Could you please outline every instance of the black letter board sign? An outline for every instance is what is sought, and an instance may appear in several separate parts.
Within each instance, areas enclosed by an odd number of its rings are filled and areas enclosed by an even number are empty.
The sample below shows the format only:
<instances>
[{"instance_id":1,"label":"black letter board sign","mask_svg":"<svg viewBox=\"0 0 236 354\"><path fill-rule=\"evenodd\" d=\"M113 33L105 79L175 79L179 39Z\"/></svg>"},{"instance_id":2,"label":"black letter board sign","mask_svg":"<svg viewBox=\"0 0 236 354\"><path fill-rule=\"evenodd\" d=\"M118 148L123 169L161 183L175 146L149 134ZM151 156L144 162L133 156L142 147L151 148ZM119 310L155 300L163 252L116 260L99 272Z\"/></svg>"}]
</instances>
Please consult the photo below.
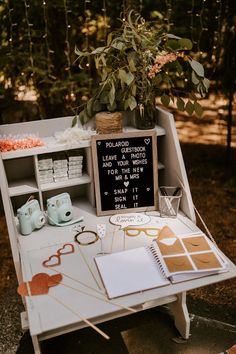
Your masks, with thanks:
<instances>
[{"instance_id":1,"label":"black letter board sign","mask_svg":"<svg viewBox=\"0 0 236 354\"><path fill-rule=\"evenodd\" d=\"M141 132L114 134L98 135L92 137L92 149L96 199L97 215L106 215L131 211L136 211L157 210L157 159L156 132Z\"/></svg>"}]
</instances>

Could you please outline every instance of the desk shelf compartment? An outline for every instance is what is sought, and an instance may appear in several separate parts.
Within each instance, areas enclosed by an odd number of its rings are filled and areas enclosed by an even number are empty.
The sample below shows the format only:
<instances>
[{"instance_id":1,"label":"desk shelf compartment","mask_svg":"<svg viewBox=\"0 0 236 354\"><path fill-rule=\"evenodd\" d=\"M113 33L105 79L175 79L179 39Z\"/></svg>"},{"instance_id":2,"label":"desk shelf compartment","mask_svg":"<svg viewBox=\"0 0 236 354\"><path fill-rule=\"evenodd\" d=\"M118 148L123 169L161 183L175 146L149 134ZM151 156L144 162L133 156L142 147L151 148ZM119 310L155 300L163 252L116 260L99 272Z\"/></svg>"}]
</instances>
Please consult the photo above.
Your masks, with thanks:
<instances>
[{"instance_id":1,"label":"desk shelf compartment","mask_svg":"<svg viewBox=\"0 0 236 354\"><path fill-rule=\"evenodd\" d=\"M32 193L36 193L39 191L38 186L36 181L34 163L34 157L24 157L26 158L13 159L4 161L4 166L6 174L6 177L8 181L8 188L10 197L22 195Z\"/></svg>"},{"instance_id":2,"label":"desk shelf compartment","mask_svg":"<svg viewBox=\"0 0 236 354\"><path fill-rule=\"evenodd\" d=\"M36 162L36 171L38 183L40 187L41 191L53 190L54 189L65 188L76 185L87 184L91 182L91 170L88 166L88 156L90 148L77 148L62 152L60 151L53 154L49 153L38 156Z\"/></svg>"}]
</instances>

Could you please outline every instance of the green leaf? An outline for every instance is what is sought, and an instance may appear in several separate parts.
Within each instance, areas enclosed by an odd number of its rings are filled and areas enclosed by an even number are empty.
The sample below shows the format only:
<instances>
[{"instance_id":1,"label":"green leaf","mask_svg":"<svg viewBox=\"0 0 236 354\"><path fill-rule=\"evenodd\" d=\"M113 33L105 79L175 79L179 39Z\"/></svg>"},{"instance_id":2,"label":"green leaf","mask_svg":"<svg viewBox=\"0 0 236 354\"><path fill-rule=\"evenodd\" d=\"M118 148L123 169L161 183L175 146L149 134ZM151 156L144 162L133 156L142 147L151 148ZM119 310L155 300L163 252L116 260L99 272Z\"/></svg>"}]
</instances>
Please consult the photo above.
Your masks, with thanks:
<instances>
[{"instance_id":1,"label":"green leaf","mask_svg":"<svg viewBox=\"0 0 236 354\"><path fill-rule=\"evenodd\" d=\"M126 99L124 103L124 110L127 110L129 106L129 99Z\"/></svg>"},{"instance_id":2,"label":"green leaf","mask_svg":"<svg viewBox=\"0 0 236 354\"><path fill-rule=\"evenodd\" d=\"M73 118L72 123L72 127L76 126L78 122L78 116L77 115Z\"/></svg>"},{"instance_id":3,"label":"green leaf","mask_svg":"<svg viewBox=\"0 0 236 354\"><path fill-rule=\"evenodd\" d=\"M102 104L97 100L95 100L93 104L93 110L94 112L98 112L102 110Z\"/></svg>"},{"instance_id":4,"label":"green leaf","mask_svg":"<svg viewBox=\"0 0 236 354\"><path fill-rule=\"evenodd\" d=\"M196 113L199 117L201 117L203 113L203 109L201 105L196 101L194 103L194 109Z\"/></svg>"},{"instance_id":5,"label":"green leaf","mask_svg":"<svg viewBox=\"0 0 236 354\"><path fill-rule=\"evenodd\" d=\"M114 43L110 46L112 47L121 51L121 50L125 49L125 47L124 43L123 43L119 41L115 41L117 42L112 42Z\"/></svg>"},{"instance_id":6,"label":"green leaf","mask_svg":"<svg viewBox=\"0 0 236 354\"><path fill-rule=\"evenodd\" d=\"M161 72L160 74L158 74L152 79L152 83L157 86L159 86L163 79L162 76Z\"/></svg>"},{"instance_id":7,"label":"green leaf","mask_svg":"<svg viewBox=\"0 0 236 354\"><path fill-rule=\"evenodd\" d=\"M197 90L200 94L203 98L204 97L205 89L204 84L203 86L202 82L199 82L198 86L197 84Z\"/></svg>"},{"instance_id":8,"label":"green leaf","mask_svg":"<svg viewBox=\"0 0 236 354\"><path fill-rule=\"evenodd\" d=\"M203 82L204 88L205 86L205 88L207 92L210 86L210 80L206 78L204 78L202 82Z\"/></svg>"},{"instance_id":9,"label":"green leaf","mask_svg":"<svg viewBox=\"0 0 236 354\"><path fill-rule=\"evenodd\" d=\"M90 53L93 54L93 55L102 53L106 47L104 45L103 47L99 47L95 49L95 50Z\"/></svg>"},{"instance_id":10,"label":"green leaf","mask_svg":"<svg viewBox=\"0 0 236 354\"><path fill-rule=\"evenodd\" d=\"M103 69L102 72L101 76L101 80L104 81L106 80L108 75L107 71Z\"/></svg>"},{"instance_id":11,"label":"green leaf","mask_svg":"<svg viewBox=\"0 0 236 354\"><path fill-rule=\"evenodd\" d=\"M131 90L133 96L136 96L137 88L138 87L134 84L133 83Z\"/></svg>"},{"instance_id":12,"label":"green leaf","mask_svg":"<svg viewBox=\"0 0 236 354\"><path fill-rule=\"evenodd\" d=\"M137 51L137 47L134 39L132 37L132 45L134 50Z\"/></svg>"},{"instance_id":13,"label":"green leaf","mask_svg":"<svg viewBox=\"0 0 236 354\"><path fill-rule=\"evenodd\" d=\"M92 111L93 105L93 98L91 98L87 103L86 108L88 115L88 116L92 117L93 113L93 109Z\"/></svg>"},{"instance_id":14,"label":"green leaf","mask_svg":"<svg viewBox=\"0 0 236 354\"><path fill-rule=\"evenodd\" d=\"M195 85L199 84L199 80L196 75L195 71L192 71L192 75L191 76L193 84Z\"/></svg>"},{"instance_id":15,"label":"green leaf","mask_svg":"<svg viewBox=\"0 0 236 354\"><path fill-rule=\"evenodd\" d=\"M126 71L123 69L119 69L118 73L118 77L119 77L121 81L126 82Z\"/></svg>"},{"instance_id":16,"label":"green leaf","mask_svg":"<svg viewBox=\"0 0 236 354\"><path fill-rule=\"evenodd\" d=\"M170 102L170 97L167 95L165 94L161 96L161 101L164 106L168 106Z\"/></svg>"},{"instance_id":17,"label":"green leaf","mask_svg":"<svg viewBox=\"0 0 236 354\"><path fill-rule=\"evenodd\" d=\"M110 106L113 106L115 99L115 87L113 82L112 81L110 92L109 90L109 94L108 97L109 95L109 100Z\"/></svg>"},{"instance_id":18,"label":"green leaf","mask_svg":"<svg viewBox=\"0 0 236 354\"><path fill-rule=\"evenodd\" d=\"M168 49L175 50L173 51L178 50L180 49L179 41L173 39L170 39L165 43L165 47Z\"/></svg>"},{"instance_id":19,"label":"green leaf","mask_svg":"<svg viewBox=\"0 0 236 354\"><path fill-rule=\"evenodd\" d=\"M83 125L88 122L88 121L92 118L88 116L86 112L86 110L82 110L84 111L81 111L79 115L79 119L82 125Z\"/></svg>"},{"instance_id":20,"label":"green leaf","mask_svg":"<svg viewBox=\"0 0 236 354\"><path fill-rule=\"evenodd\" d=\"M186 112L191 116L193 114L194 110L194 104L190 101L188 101L185 107Z\"/></svg>"},{"instance_id":21,"label":"green leaf","mask_svg":"<svg viewBox=\"0 0 236 354\"><path fill-rule=\"evenodd\" d=\"M194 101L198 100L197 99L197 98L194 92L190 92L192 93L189 93L189 99L193 100Z\"/></svg>"},{"instance_id":22,"label":"green leaf","mask_svg":"<svg viewBox=\"0 0 236 354\"><path fill-rule=\"evenodd\" d=\"M180 74L183 72L183 68L181 64L180 64L178 60L176 60L175 63L176 69L179 75Z\"/></svg>"},{"instance_id":23,"label":"green leaf","mask_svg":"<svg viewBox=\"0 0 236 354\"><path fill-rule=\"evenodd\" d=\"M198 76L203 77L204 77L204 69L202 65L203 64L201 64L195 60L191 59L193 60L189 60L189 62L192 68Z\"/></svg>"},{"instance_id":24,"label":"green leaf","mask_svg":"<svg viewBox=\"0 0 236 354\"><path fill-rule=\"evenodd\" d=\"M182 38L173 34L167 33L167 38L173 39L177 39L178 40Z\"/></svg>"},{"instance_id":25,"label":"green leaf","mask_svg":"<svg viewBox=\"0 0 236 354\"><path fill-rule=\"evenodd\" d=\"M183 99L179 97L177 97L177 107L180 111L184 111L185 109L185 103Z\"/></svg>"},{"instance_id":26,"label":"green leaf","mask_svg":"<svg viewBox=\"0 0 236 354\"><path fill-rule=\"evenodd\" d=\"M130 96L128 99L128 105L131 111L136 108L137 104L137 102L134 96Z\"/></svg>"},{"instance_id":27,"label":"green leaf","mask_svg":"<svg viewBox=\"0 0 236 354\"><path fill-rule=\"evenodd\" d=\"M128 56L128 61L129 67L131 72L136 72L136 69L134 61L131 57Z\"/></svg>"},{"instance_id":28,"label":"green leaf","mask_svg":"<svg viewBox=\"0 0 236 354\"><path fill-rule=\"evenodd\" d=\"M113 104L113 105L108 104L107 106L107 110L110 112L112 112L116 110L117 109L117 105L115 101Z\"/></svg>"},{"instance_id":29,"label":"green leaf","mask_svg":"<svg viewBox=\"0 0 236 354\"><path fill-rule=\"evenodd\" d=\"M112 36L113 36L112 32L110 32L107 37L107 46L110 46L112 41Z\"/></svg>"},{"instance_id":30,"label":"green leaf","mask_svg":"<svg viewBox=\"0 0 236 354\"><path fill-rule=\"evenodd\" d=\"M103 104L107 104L109 103L108 92L109 91L104 91L100 94L99 99L100 103Z\"/></svg>"},{"instance_id":31,"label":"green leaf","mask_svg":"<svg viewBox=\"0 0 236 354\"><path fill-rule=\"evenodd\" d=\"M126 84L129 85L133 82L134 78L134 75L130 72L129 71L126 75Z\"/></svg>"},{"instance_id":32,"label":"green leaf","mask_svg":"<svg viewBox=\"0 0 236 354\"><path fill-rule=\"evenodd\" d=\"M99 60L100 61L102 62L103 67L107 68L105 67L107 66L105 57L104 53L100 55Z\"/></svg>"},{"instance_id":33,"label":"green leaf","mask_svg":"<svg viewBox=\"0 0 236 354\"><path fill-rule=\"evenodd\" d=\"M192 41L186 38L181 38L179 41L179 43L182 49L187 50L191 50L193 46Z\"/></svg>"},{"instance_id":34,"label":"green leaf","mask_svg":"<svg viewBox=\"0 0 236 354\"><path fill-rule=\"evenodd\" d=\"M89 54L91 54L85 51L80 51L76 46L75 48L75 54L76 54L80 57L87 56Z\"/></svg>"},{"instance_id":35,"label":"green leaf","mask_svg":"<svg viewBox=\"0 0 236 354\"><path fill-rule=\"evenodd\" d=\"M118 75L121 81L125 82L128 86L129 85L133 82L134 78L134 75L130 72L126 72L125 70L121 69L119 69L119 71Z\"/></svg>"}]
</instances>

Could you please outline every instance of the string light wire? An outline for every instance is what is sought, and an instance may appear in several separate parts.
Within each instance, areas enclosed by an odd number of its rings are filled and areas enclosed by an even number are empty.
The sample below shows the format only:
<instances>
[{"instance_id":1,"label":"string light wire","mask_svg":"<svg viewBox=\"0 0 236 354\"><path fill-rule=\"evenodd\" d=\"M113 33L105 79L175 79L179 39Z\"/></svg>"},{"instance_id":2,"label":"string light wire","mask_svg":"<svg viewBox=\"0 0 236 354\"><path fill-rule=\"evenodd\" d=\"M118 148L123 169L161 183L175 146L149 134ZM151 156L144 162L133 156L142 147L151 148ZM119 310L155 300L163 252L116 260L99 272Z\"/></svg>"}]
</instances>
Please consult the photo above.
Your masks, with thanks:
<instances>
[{"instance_id":1,"label":"string light wire","mask_svg":"<svg viewBox=\"0 0 236 354\"><path fill-rule=\"evenodd\" d=\"M106 0L103 0L103 5L102 9L104 22L104 42L106 42L107 32L108 25L107 24L107 15L106 4Z\"/></svg>"},{"instance_id":2,"label":"string light wire","mask_svg":"<svg viewBox=\"0 0 236 354\"><path fill-rule=\"evenodd\" d=\"M33 25L29 20L29 15L28 10L30 7L26 0L24 0L25 12L25 16L27 27L27 31L29 47L29 59L32 70L32 77L34 74L34 67L33 50L33 44L32 40L31 27L33 27Z\"/></svg>"},{"instance_id":3,"label":"string light wire","mask_svg":"<svg viewBox=\"0 0 236 354\"><path fill-rule=\"evenodd\" d=\"M71 80L71 67L70 50L69 34L69 30L71 27L68 20L68 15L67 0L63 0L64 6L65 22L66 26L65 35L65 40L66 48L65 53L67 61L67 66L65 70L68 71L68 75Z\"/></svg>"},{"instance_id":4,"label":"string light wire","mask_svg":"<svg viewBox=\"0 0 236 354\"><path fill-rule=\"evenodd\" d=\"M46 0L43 0L42 4L43 8L44 27L44 32L43 39L45 40L45 44L47 60L47 68L48 76L54 79L57 79L51 74L51 70L53 66L51 60L50 54L52 54L55 52L50 48L49 44L48 35L48 23L47 8L47 4Z\"/></svg>"},{"instance_id":5,"label":"string light wire","mask_svg":"<svg viewBox=\"0 0 236 354\"><path fill-rule=\"evenodd\" d=\"M9 47L9 53L11 56L13 49L13 28L12 13L14 10L11 6L10 8L9 0L8 0L6 4L7 6L8 12L9 28L9 37L8 41Z\"/></svg>"}]
</instances>

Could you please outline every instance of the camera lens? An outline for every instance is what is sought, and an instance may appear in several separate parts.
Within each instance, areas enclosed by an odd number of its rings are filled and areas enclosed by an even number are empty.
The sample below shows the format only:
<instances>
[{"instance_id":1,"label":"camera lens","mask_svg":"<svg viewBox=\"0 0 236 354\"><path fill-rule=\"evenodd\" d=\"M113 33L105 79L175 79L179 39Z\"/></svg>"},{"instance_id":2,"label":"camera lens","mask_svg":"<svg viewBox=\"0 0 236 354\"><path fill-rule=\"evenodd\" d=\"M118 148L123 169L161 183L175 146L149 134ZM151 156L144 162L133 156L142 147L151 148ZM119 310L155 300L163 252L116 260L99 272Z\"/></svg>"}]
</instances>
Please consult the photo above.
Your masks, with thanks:
<instances>
[{"instance_id":1,"label":"camera lens","mask_svg":"<svg viewBox=\"0 0 236 354\"><path fill-rule=\"evenodd\" d=\"M63 204L58 209L58 213L60 222L67 222L71 220L73 216L72 214L73 214L72 206L71 205Z\"/></svg>"},{"instance_id":2,"label":"camera lens","mask_svg":"<svg viewBox=\"0 0 236 354\"><path fill-rule=\"evenodd\" d=\"M42 212L42 211L39 210L39 211L34 212L32 217L32 221L34 228L38 229L42 227L45 223L45 217Z\"/></svg>"}]
</instances>

